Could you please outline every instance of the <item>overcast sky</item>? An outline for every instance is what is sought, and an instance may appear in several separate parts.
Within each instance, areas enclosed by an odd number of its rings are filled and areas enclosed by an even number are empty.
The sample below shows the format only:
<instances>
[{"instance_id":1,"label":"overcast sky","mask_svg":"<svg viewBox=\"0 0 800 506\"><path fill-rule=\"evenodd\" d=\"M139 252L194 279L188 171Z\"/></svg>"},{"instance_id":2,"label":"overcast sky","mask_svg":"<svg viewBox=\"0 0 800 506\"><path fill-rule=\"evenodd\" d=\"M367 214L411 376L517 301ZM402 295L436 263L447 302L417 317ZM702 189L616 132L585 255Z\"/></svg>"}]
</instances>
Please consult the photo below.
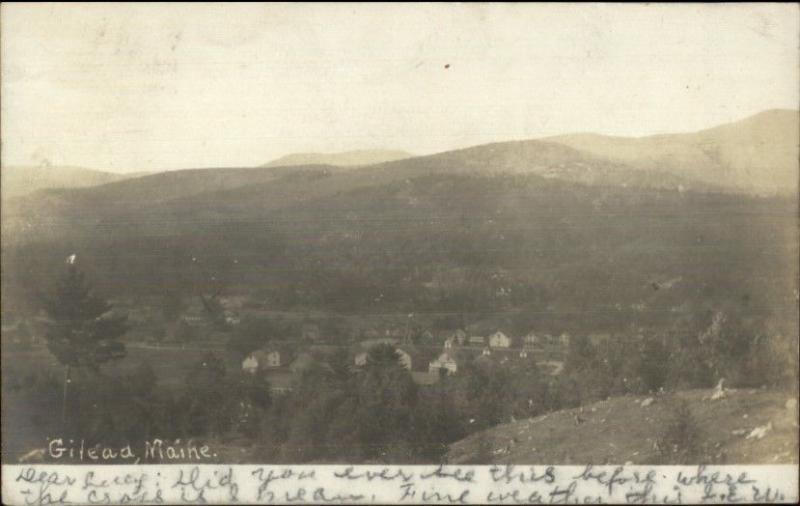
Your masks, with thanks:
<instances>
[{"instance_id":1,"label":"overcast sky","mask_svg":"<svg viewBox=\"0 0 800 506\"><path fill-rule=\"evenodd\" d=\"M18 5L2 4L2 164L74 165L114 171L157 170L196 167L257 165L290 152L388 148L423 154L492 141L528 138L582 131L631 136L695 130L738 119L765 109L798 107L798 5L293 5Z\"/></svg>"}]
</instances>

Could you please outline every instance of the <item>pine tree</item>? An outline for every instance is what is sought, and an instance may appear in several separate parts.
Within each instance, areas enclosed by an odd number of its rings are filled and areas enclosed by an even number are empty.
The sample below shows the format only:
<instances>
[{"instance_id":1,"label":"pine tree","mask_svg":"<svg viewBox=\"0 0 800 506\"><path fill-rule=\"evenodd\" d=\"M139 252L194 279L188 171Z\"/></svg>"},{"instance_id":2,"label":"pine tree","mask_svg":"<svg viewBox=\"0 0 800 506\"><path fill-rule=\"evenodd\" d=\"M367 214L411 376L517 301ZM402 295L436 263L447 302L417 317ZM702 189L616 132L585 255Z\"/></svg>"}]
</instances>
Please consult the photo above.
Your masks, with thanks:
<instances>
[{"instance_id":1,"label":"pine tree","mask_svg":"<svg viewBox=\"0 0 800 506\"><path fill-rule=\"evenodd\" d=\"M65 368L65 374L62 404L62 421L66 420L66 411L68 391L73 369L85 369L96 373L102 364L111 360L123 358L125 354L125 345L117 340L127 331L125 316L111 315L112 306L93 294L82 273L71 261L64 276L59 281L52 295L44 299L44 308L49 318L45 337L48 348Z\"/></svg>"}]
</instances>

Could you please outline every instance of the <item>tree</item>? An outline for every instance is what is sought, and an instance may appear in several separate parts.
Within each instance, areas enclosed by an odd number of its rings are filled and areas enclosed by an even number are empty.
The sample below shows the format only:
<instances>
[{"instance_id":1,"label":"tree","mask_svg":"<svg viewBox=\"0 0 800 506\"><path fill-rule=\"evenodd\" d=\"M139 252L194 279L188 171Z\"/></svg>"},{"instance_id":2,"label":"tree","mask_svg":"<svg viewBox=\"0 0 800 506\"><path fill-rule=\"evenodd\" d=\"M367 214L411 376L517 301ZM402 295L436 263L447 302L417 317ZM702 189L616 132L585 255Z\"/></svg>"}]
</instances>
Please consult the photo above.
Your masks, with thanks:
<instances>
[{"instance_id":1,"label":"tree","mask_svg":"<svg viewBox=\"0 0 800 506\"><path fill-rule=\"evenodd\" d=\"M48 348L65 368L62 404L62 422L66 420L68 390L73 369L86 369L97 373L101 364L111 360L123 358L125 354L125 345L117 340L127 331L126 316L111 314L112 305L93 294L81 271L74 264L74 255L69 260L66 273L58 282L53 293L44 299L44 308L49 318L45 335Z\"/></svg>"},{"instance_id":2,"label":"tree","mask_svg":"<svg viewBox=\"0 0 800 506\"><path fill-rule=\"evenodd\" d=\"M236 415L235 408L240 399L241 392L238 388L234 389L226 377L226 367L224 361L212 352L206 352L199 362L194 365L187 375L185 382L185 400L191 435L220 435L226 432L231 426Z\"/></svg>"},{"instance_id":3,"label":"tree","mask_svg":"<svg viewBox=\"0 0 800 506\"><path fill-rule=\"evenodd\" d=\"M399 356L392 346L378 345L369 350L365 370L358 376L356 387L358 406L354 414L354 424L363 457L368 459L387 458L393 447L409 437L413 433L412 417L417 401L418 392L409 372L400 363Z\"/></svg>"}]
</instances>

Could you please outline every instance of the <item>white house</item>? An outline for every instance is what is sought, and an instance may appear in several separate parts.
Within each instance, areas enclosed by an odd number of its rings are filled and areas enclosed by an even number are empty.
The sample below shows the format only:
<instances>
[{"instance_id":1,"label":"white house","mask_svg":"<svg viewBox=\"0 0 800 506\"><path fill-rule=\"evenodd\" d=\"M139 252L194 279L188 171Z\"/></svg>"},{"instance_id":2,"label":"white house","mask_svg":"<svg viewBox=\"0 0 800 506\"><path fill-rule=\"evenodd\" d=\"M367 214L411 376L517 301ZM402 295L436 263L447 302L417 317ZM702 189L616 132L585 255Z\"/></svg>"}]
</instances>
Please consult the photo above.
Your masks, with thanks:
<instances>
[{"instance_id":1,"label":"white house","mask_svg":"<svg viewBox=\"0 0 800 506\"><path fill-rule=\"evenodd\" d=\"M523 345L527 345L529 347L534 347L542 344L541 338L534 332L532 331L527 334L523 336L522 341L523 341Z\"/></svg>"},{"instance_id":2,"label":"white house","mask_svg":"<svg viewBox=\"0 0 800 506\"><path fill-rule=\"evenodd\" d=\"M482 351L481 357L482 356L487 356L487 357L491 355L491 350L488 348L484 348Z\"/></svg>"},{"instance_id":3,"label":"white house","mask_svg":"<svg viewBox=\"0 0 800 506\"><path fill-rule=\"evenodd\" d=\"M448 353L443 353L438 357L429 363L429 373L438 373L442 369L446 369L448 374L452 374L456 373L458 368L457 363Z\"/></svg>"},{"instance_id":4,"label":"white house","mask_svg":"<svg viewBox=\"0 0 800 506\"><path fill-rule=\"evenodd\" d=\"M495 348L509 348L511 345L511 339L502 332L501 331L497 331L489 336L489 346Z\"/></svg>"},{"instance_id":5,"label":"white house","mask_svg":"<svg viewBox=\"0 0 800 506\"><path fill-rule=\"evenodd\" d=\"M356 367L362 367L366 365L367 361L367 354L366 352L362 352L357 354L356 353L354 361Z\"/></svg>"},{"instance_id":6,"label":"white house","mask_svg":"<svg viewBox=\"0 0 800 506\"><path fill-rule=\"evenodd\" d=\"M273 349L271 350L259 350L252 353L243 360L242 364L242 368L245 372L254 373L259 369L276 368L281 366L281 353L277 350Z\"/></svg>"},{"instance_id":7,"label":"white house","mask_svg":"<svg viewBox=\"0 0 800 506\"><path fill-rule=\"evenodd\" d=\"M449 337L451 338L447 338L444 342L444 348L445 350L452 349L455 341L453 337Z\"/></svg>"},{"instance_id":8,"label":"white house","mask_svg":"<svg viewBox=\"0 0 800 506\"><path fill-rule=\"evenodd\" d=\"M470 336L468 340L469 344L472 345L483 345L485 341L484 337L482 336Z\"/></svg>"},{"instance_id":9,"label":"white house","mask_svg":"<svg viewBox=\"0 0 800 506\"><path fill-rule=\"evenodd\" d=\"M242 369L243 371L251 374L255 374L258 369L258 362L255 357L251 354L244 359L242 363Z\"/></svg>"},{"instance_id":10,"label":"white house","mask_svg":"<svg viewBox=\"0 0 800 506\"><path fill-rule=\"evenodd\" d=\"M412 368L412 359L409 353L399 348L394 351L399 355L399 361L402 366L406 369L410 371Z\"/></svg>"},{"instance_id":11,"label":"white house","mask_svg":"<svg viewBox=\"0 0 800 506\"><path fill-rule=\"evenodd\" d=\"M234 326L240 324L241 320L241 319L238 314L235 313L231 311L225 311L224 316L226 324Z\"/></svg>"}]
</instances>

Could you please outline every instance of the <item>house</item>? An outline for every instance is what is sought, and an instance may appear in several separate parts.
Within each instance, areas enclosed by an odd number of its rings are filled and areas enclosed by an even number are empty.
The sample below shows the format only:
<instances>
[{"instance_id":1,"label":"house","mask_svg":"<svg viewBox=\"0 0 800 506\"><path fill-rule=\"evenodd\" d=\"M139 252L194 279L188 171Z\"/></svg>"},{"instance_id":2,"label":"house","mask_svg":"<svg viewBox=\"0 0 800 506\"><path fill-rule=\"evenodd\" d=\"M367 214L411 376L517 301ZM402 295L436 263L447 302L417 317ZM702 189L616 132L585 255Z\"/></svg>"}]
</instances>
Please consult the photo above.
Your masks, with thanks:
<instances>
[{"instance_id":1,"label":"house","mask_svg":"<svg viewBox=\"0 0 800 506\"><path fill-rule=\"evenodd\" d=\"M457 363L453 357L449 354L445 352L440 355L434 360L429 363L429 372L433 374L434 373L438 373L441 369L445 369L447 372L447 374L456 374L458 367Z\"/></svg>"},{"instance_id":2,"label":"house","mask_svg":"<svg viewBox=\"0 0 800 506\"><path fill-rule=\"evenodd\" d=\"M434 338L434 334L429 330L424 330L421 334L421 339L428 340L433 340Z\"/></svg>"},{"instance_id":3,"label":"house","mask_svg":"<svg viewBox=\"0 0 800 506\"><path fill-rule=\"evenodd\" d=\"M303 340L316 341L320 340L321 336L319 326L315 324L311 323L305 323L301 325L301 337Z\"/></svg>"},{"instance_id":4,"label":"house","mask_svg":"<svg viewBox=\"0 0 800 506\"><path fill-rule=\"evenodd\" d=\"M235 313L231 311L225 311L224 315L226 324L229 325L233 326L237 325L241 323L241 319L238 314Z\"/></svg>"},{"instance_id":5,"label":"house","mask_svg":"<svg viewBox=\"0 0 800 506\"><path fill-rule=\"evenodd\" d=\"M252 353L245 358L242 363L242 368L244 372L255 373L256 371L271 368L276 368L281 366L281 354L279 350L275 349L271 349L267 350L259 350Z\"/></svg>"},{"instance_id":6,"label":"house","mask_svg":"<svg viewBox=\"0 0 800 506\"><path fill-rule=\"evenodd\" d=\"M456 340L452 337L448 338L444 341L444 348L445 350L452 349L455 341Z\"/></svg>"},{"instance_id":7,"label":"house","mask_svg":"<svg viewBox=\"0 0 800 506\"><path fill-rule=\"evenodd\" d=\"M534 332L532 331L522 337L522 342L523 346L533 347L537 346L542 345L542 338Z\"/></svg>"},{"instance_id":8,"label":"house","mask_svg":"<svg viewBox=\"0 0 800 506\"><path fill-rule=\"evenodd\" d=\"M482 351L481 356L483 356L487 357L491 355L491 350L488 348L484 348Z\"/></svg>"},{"instance_id":9,"label":"house","mask_svg":"<svg viewBox=\"0 0 800 506\"><path fill-rule=\"evenodd\" d=\"M410 371L412 368L412 359L410 354L402 349L398 348L394 350L399 356L399 361L402 367Z\"/></svg>"},{"instance_id":10,"label":"house","mask_svg":"<svg viewBox=\"0 0 800 506\"><path fill-rule=\"evenodd\" d=\"M528 358L528 350L525 348L524 348L520 351L519 356L521 359L525 359Z\"/></svg>"},{"instance_id":11,"label":"house","mask_svg":"<svg viewBox=\"0 0 800 506\"><path fill-rule=\"evenodd\" d=\"M559 345L563 347L569 347L569 345L571 340L571 336L568 332L563 332L559 337Z\"/></svg>"},{"instance_id":12,"label":"house","mask_svg":"<svg viewBox=\"0 0 800 506\"><path fill-rule=\"evenodd\" d=\"M244 359L242 363L242 370L247 373L254 374L258 371L258 362L255 357L251 354Z\"/></svg>"},{"instance_id":13,"label":"house","mask_svg":"<svg viewBox=\"0 0 800 506\"><path fill-rule=\"evenodd\" d=\"M367 361L367 354L366 352L362 352L355 355L354 362L356 367L362 367L366 365Z\"/></svg>"},{"instance_id":14,"label":"house","mask_svg":"<svg viewBox=\"0 0 800 506\"><path fill-rule=\"evenodd\" d=\"M483 336L470 336L467 342L471 345L483 345L485 341L485 340Z\"/></svg>"},{"instance_id":15,"label":"house","mask_svg":"<svg viewBox=\"0 0 800 506\"><path fill-rule=\"evenodd\" d=\"M461 329L459 329L454 332L453 336L454 336L459 345L463 345L466 341L467 335L465 331Z\"/></svg>"},{"instance_id":16,"label":"house","mask_svg":"<svg viewBox=\"0 0 800 506\"><path fill-rule=\"evenodd\" d=\"M511 345L511 340L507 335L500 331L497 331L489 336L489 346L495 348L509 348Z\"/></svg>"}]
</instances>

